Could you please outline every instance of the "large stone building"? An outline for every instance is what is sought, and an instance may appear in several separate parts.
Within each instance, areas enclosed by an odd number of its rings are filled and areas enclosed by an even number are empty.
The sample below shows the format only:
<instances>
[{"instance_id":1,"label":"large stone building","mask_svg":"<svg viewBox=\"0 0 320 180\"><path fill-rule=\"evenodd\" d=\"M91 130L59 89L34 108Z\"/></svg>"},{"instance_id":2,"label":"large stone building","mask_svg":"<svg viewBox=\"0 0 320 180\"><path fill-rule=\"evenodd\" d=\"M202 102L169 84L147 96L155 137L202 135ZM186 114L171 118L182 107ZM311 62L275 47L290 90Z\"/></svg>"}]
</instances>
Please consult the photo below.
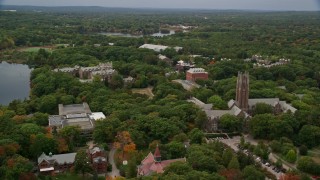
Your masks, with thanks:
<instances>
[{"instance_id":1,"label":"large stone building","mask_svg":"<svg viewBox=\"0 0 320 180\"><path fill-rule=\"evenodd\" d=\"M291 111L293 114L297 109L286 103L286 101L282 101L281 102L279 98L265 98L249 99L249 73L245 72L246 73L240 73L239 71L238 76L236 90L236 101L229 101L229 108L236 106L240 108L241 110L245 111L251 115L255 108L258 103L263 103L269 105L273 108L273 113L275 114L279 114L285 112Z\"/></svg>"},{"instance_id":2,"label":"large stone building","mask_svg":"<svg viewBox=\"0 0 320 180\"><path fill-rule=\"evenodd\" d=\"M153 154L150 152L147 156L147 157L143 159L140 165L138 166L137 173L138 176L148 176L153 174L154 173L163 173L165 168L166 167L170 165L171 163L179 161L184 162L186 162L186 158L175 159L167 160L162 160L161 158L161 154L158 146L157 146L154 154Z\"/></svg>"},{"instance_id":3,"label":"large stone building","mask_svg":"<svg viewBox=\"0 0 320 180\"><path fill-rule=\"evenodd\" d=\"M83 134L90 134L92 131L94 127L95 121L106 118L105 117L105 115L101 112L91 112L90 108L88 104L84 102L85 103L79 104L75 104L67 105L59 104L59 115L50 115L48 119L50 128L58 130L60 129L67 126L78 126L80 127Z\"/></svg>"},{"instance_id":4,"label":"large stone building","mask_svg":"<svg viewBox=\"0 0 320 180\"><path fill-rule=\"evenodd\" d=\"M99 65L91 67L84 67L76 66L72 68L71 67L61 68L54 69L55 72L61 72L68 73L83 80L91 80L95 77L93 76L98 76L102 78L102 80L107 81L109 81L115 73L116 75L117 73L117 71L113 69L113 65L112 62L107 62L109 63L100 63Z\"/></svg>"},{"instance_id":5,"label":"large stone building","mask_svg":"<svg viewBox=\"0 0 320 180\"><path fill-rule=\"evenodd\" d=\"M193 97L187 101L192 102L195 104L205 112L208 118L208 120L205 126L205 130L208 132L215 132L219 130L219 121L221 117L226 114L233 115L240 118L244 118L246 120L250 119L251 115L255 108L258 103L263 103L269 105L273 108L273 114L279 114L285 112L290 112L294 113L297 109L286 103L286 101L282 101L278 98L267 98L253 99L249 99L249 75L247 72L243 73L239 72L236 87L236 100L231 99L228 103L228 110L212 110L212 104L206 104Z\"/></svg>"},{"instance_id":6,"label":"large stone building","mask_svg":"<svg viewBox=\"0 0 320 180\"><path fill-rule=\"evenodd\" d=\"M241 118L246 119L250 117L248 113L242 110L238 107L234 105L234 100L230 100L228 103L229 109L227 110L212 110L212 104L206 104L199 100L193 97L187 101L194 103L206 113L208 119L204 127L204 130L208 132L215 132L219 130L219 121L222 116L226 114L234 115L235 116Z\"/></svg>"}]
</instances>

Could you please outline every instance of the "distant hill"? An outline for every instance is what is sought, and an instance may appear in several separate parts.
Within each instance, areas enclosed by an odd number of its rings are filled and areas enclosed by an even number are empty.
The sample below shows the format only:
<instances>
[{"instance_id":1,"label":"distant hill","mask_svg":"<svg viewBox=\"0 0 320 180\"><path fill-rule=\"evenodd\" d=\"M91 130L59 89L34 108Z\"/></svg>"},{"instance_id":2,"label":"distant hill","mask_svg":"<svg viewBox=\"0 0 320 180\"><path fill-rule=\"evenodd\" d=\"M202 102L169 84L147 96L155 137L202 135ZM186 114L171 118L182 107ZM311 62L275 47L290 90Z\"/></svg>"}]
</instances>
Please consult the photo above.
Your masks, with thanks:
<instances>
[{"instance_id":1,"label":"distant hill","mask_svg":"<svg viewBox=\"0 0 320 180\"><path fill-rule=\"evenodd\" d=\"M6 5L2 5L4 6L0 6L0 10L16 10L22 12L28 12L32 11L37 12L69 12L83 12L87 13L98 12L104 12L125 13L159 13L168 12L172 13L191 12L200 12L204 13L209 12L269 12L271 11L251 10L225 10L203 9L176 9L170 8L166 9L158 8L128 8L112 7L90 6L28 6Z\"/></svg>"}]
</instances>

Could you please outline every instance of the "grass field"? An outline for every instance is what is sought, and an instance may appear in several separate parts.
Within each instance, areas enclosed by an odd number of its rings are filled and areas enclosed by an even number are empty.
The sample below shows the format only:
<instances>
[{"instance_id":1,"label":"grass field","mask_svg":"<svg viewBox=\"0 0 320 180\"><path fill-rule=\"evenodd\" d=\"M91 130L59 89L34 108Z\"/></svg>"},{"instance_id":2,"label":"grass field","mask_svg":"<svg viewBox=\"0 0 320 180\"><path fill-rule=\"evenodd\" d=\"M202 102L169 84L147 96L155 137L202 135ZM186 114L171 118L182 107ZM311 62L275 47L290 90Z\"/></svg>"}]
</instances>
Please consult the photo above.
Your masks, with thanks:
<instances>
[{"instance_id":1,"label":"grass field","mask_svg":"<svg viewBox=\"0 0 320 180\"><path fill-rule=\"evenodd\" d=\"M41 49L45 49L47 51L51 52L52 51L52 47L27 47L19 49L19 51L26 52L38 52L40 48Z\"/></svg>"},{"instance_id":2,"label":"grass field","mask_svg":"<svg viewBox=\"0 0 320 180\"><path fill-rule=\"evenodd\" d=\"M146 95L150 98L153 98L154 94L152 93L153 87L150 87L146 88L142 88L136 89L132 89L132 93L142 94Z\"/></svg>"}]
</instances>

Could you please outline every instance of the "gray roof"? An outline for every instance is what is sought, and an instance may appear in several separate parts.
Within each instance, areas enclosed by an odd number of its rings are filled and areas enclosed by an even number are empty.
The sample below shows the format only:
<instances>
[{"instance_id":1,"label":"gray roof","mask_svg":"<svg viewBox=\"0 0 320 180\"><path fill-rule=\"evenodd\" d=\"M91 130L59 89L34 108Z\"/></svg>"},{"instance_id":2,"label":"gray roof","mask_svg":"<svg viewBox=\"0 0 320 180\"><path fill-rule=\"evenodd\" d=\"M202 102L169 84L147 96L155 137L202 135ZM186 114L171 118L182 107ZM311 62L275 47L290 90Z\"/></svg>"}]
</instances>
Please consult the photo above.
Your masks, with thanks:
<instances>
[{"instance_id":1,"label":"gray roof","mask_svg":"<svg viewBox=\"0 0 320 180\"><path fill-rule=\"evenodd\" d=\"M90 152L90 154L95 154L95 153L103 151L104 150L99 147L95 147L89 150Z\"/></svg>"},{"instance_id":2,"label":"gray roof","mask_svg":"<svg viewBox=\"0 0 320 180\"><path fill-rule=\"evenodd\" d=\"M206 104L201 101L198 99L194 97L193 97L188 100L186 101L194 103L196 105L200 108L206 110L211 110L213 105L211 104Z\"/></svg>"},{"instance_id":3,"label":"gray roof","mask_svg":"<svg viewBox=\"0 0 320 180\"><path fill-rule=\"evenodd\" d=\"M289 104L286 103L286 101L280 101L279 98L265 98L261 99L249 99L249 106L251 107L257 104L258 103L264 103L270 105L274 107L275 105L279 104L281 105L281 109L285 112L287 112L289 110L294 113L297 109L293 107Z\"/></svg>"},{"instance_id":4,"label":"gray roof","mask_svg":"<svg viewBox=\"0 0 320 180\"><path fill-rule=\"evenodd\" d=\"M245 114L245 117L248 117L249 115L236 106L234 106L229 110L204 110L207 116L211 118L212 119L216 117L217 117L221 118L220 117L226 114L228 114L232 115L237 116L242 112L246 113Z\"/></svg>"},{"instance_id":5,"label":"gray roof","mask_svg":"<svg viewBox=\"0 0 320 180\"><path fill-rule=\"evenodd\" d=\"M97 163L102 162L106 162L106 158L102 157L95 157L97 158L93 158L93 162Z\"/></svg>"},{"instance_id":6,"label":"gray roof","mask_svg":"<svg viewBox=\"0 0 320 180\"><path fill-rule=\"evenodd\" d=\"M50 115L48 118L49 122L49 126L58 126L62 125L62 124L64 120L63 116L57 115Z\"/></svg>"},{"instance_id":7,"label":"gray roof","mask_svg":"<svg viewBox=\"0 0 320 180\"><path fill-rule=\"evenodd\" d=\"M38 164L39 164L44 160L48 162L53 164L55 162L59 163L57 164L62 164L66 163L69 164L74 163L75 159L76 153L72 153L62 154L52 155L51 157L46 155L47 154L43 153L38 157Z\"/></svg>"},{"instance_id":8,"label":"gray roof","mask_svg":"<svg viewBox=\"0 0 320 180\"><path fill-rule=\"evenodd\" d=\"M292 106L291 105L286 103L286 101L280 101L280 105L281 105L283 111L286 112L290 110L293 114L297 109Z\"/></svg>"},{"instance_id":9,"label":"gray roof","mask_svg":"<svg viewBox=\"0 0 320 180\"><path fill-rule=\"evenodd\" d=\"M85 113L91 113L91 111L88 104L85 102L82 104L77 104L65 105L59 104L59 115L78 114Z\"/></svg>"},{"instance_id":10,"label":"gray roof","mask_svg":"<svg viewBox=\"0 0 320 180\"><path fill-rule=\"evenodd\" d=\"M220 117L226 114L234 115L233 114L231 110L205 110L206 115L211 118L212 118L212 119L216 117Z\"/></svg>"},{"instance_id":11,"label":"gray roof","mask_svg":"<svg viewBox=\"0 0 320 180\"><path fill-rule=\"evenodd\" d=\"M264 103L269 105L274 106L279 102L279 98L263 98L259 99L249 99L248 102L249 106L251 107L257 104L258 103Z\"/></svg>"},{"instance_id":12,"label":"gray roof","mask_svg":"<svg viewBox=\"0 0 320 180\"><path fill-rule=\"evenodd\" d=\"M80 118L68 119L65 121L64 122L63 126L80 126L81 129L92 129L94 126L92 120L89 120L91 119L87 117L85 118Z\"/></svg>"},{"instance_id":13,"label":"gray roof","mask_svg":"<svg viewBox=\"0 0 320 180\"><path fill-rule=\"evenodd\" d=\"M236 104L235 100L232 99L228 101L228 107L230 108L234 105Z\"/></svg>"}]
</instances>

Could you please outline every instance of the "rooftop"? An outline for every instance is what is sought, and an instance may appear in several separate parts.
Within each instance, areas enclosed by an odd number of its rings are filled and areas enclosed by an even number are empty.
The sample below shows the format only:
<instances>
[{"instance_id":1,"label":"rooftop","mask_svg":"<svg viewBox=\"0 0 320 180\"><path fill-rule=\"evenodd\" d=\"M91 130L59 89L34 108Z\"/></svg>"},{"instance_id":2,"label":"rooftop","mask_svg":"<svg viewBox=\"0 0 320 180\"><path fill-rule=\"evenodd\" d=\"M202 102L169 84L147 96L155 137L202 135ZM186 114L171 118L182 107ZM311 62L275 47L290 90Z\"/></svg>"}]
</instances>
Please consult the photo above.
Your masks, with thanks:
<instances>
[{"instance_id":1,"label":"rooftop","mask_svg":"<svg viewBox=\"0 0 320 180\"><path fill-rule=\"evenodd\" d=\"M84 113L88 114L92 112L91 111L88 104L85 102L82 104L75 104L67 105L59 104L59 115L63 115L76 114L80 114Z\"/></svg>"},{"instance_id":2,"label":"rooftop","mask_svg":"<svg viewBox=\"0 0 320 180\"><path fill-rule=\"evenodd\" d=\"M192 68L187 71L187 72L192 73L208 73L202 68Z\"/></svg>"},{"instance_id":3,"label":"rooftop","mask_svg":"<svg viewBox=\"0 0 320 180\"><path fill-rule=\"evenodd\" d=\"M89 114L90 119L99 120L104 119L107 117L101 112L96 112L92 113L90 116Z\"/></svg>"},{"instance_id":4,"label":"rooftop","mask_svg":"<svg viewBox=\"0 0 320 180\"><path fill-rule=\"evenodd\" d=\"M38 158L38 164L40 164L43 160L47 161L51 163L58 162L56 163L61 164L68 163L66 164L74 163L75 159L76 153L59 154L50 156L48 156L44 153L42 153Z\"/></svg>"}]
</instances>

